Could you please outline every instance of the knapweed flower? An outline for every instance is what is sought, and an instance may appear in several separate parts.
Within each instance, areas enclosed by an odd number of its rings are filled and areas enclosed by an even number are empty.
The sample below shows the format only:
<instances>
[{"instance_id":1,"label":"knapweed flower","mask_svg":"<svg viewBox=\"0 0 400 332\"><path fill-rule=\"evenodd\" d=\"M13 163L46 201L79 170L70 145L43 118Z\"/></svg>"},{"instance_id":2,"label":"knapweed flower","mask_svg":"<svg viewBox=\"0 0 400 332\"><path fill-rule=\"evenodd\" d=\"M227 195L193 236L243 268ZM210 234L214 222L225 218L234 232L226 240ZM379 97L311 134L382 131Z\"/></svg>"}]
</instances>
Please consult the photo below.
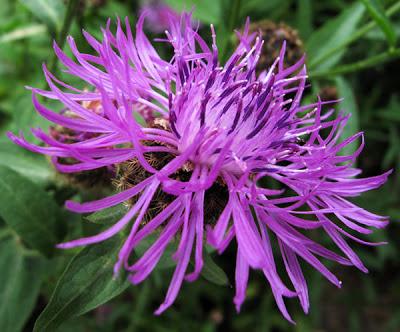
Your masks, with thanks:
<instances>
[{"instance_id":1,"label":"knapweed flower","mask_svg":"<svg viewBox=\"0 0 400 332\"><path fill-rule=\"evenodd\" d=\"M80 187L87 189L93 189L97 190L111 185L111 179L114 173L113 167L109 166L99 167L90 171L68 173L64 173L64 179L73 186ZM98 136L99 134L92 132L74 130L60 125L56 125L49 128L49 133L52 138L62 143L69 143L69 144L81 142ZM94 100L90 101L82 101L81 106L89 111L99 115L104 115L102 106L100 100ZM59 112L65 117L79 119L79 115L68 109L63 109ZM73 164L77 162L75 158L60 158L64 164Z\"/></svg>"},{"instance_id":2,"label":"knapweed flower","mask_svg":"<svg viewBox=\"0 0 400 332\"><path fill-rule=\"evenodd\" d=\"M259 33L264 42L263 49L260 56L256 70L258 72L260 72L271 66L279 55L281 46L284 41L286 44L286 49L284 63L285 67L294 65L296 63L300 60L304 53L303 41L301 40L297 30L282 22L278 23L268 20L255 21L250 26L249 31Z\"/></svg>"},{"instance_id":3,"label":"knapweed flower","mask_svg":"<svg viewBox=\"0 0 400 332\"><path fill-rule=\"evenodd\" d=\"M322 101L323 100L333 100L338 99L338 92L336 86L332 85L327 85L320 88L319 95Z\"/></svg>"},{"instance_id":4,"label":"knapweed flower","mask_svg":"<svg viewBox=\"0 0 400 332\"><path fill-rule=\"evenodd\" d=\"M129 234L119 253L115 268L116 273L122 268L129 272L129 280L135 284L140 283L152 272L168 244L178 237L179 245L173 256L176 266L165 300L155 313L160 314L174 302L184 279L192 281L198 277L203 265L203 247L207 241L221 254L231 242L237 246L235 305L238 311L244 300L250 268L263 271L277 304L286 319L291 320L284 303L285 297L297 297L306 313L309 306L307 286L298 258L307 262L339 288L341 283L321 262L321 258L367 270L348 243L347 239L369 245L375 245L358 238L353 233L370 234L370 227L381 228L387 224L386 220L357 206L347 199L381 186L389 173L369 178L355 178L361 171L352 167L364 144L362 132L340 141L348 116L323 109L328 102L317 101L309 105L300 105L307 78L304 58L290 67L284 68L285 44L273 65L256 76L255 70L263 47L263 39L249 33L249 22L242 33L238 33L239 44L225 64L219 64L215 32L211 25L212 45L208 45L191 25L191 14L183 14L180 19L171 20L164 42L172 46L175 55L167 61L161 58L143 32L145 13L138 20L134 37L127 19L124 28L118 20L116 34L111 33L109 23L103 31L103 40L99 41L85 32L85 36L96 55L79 52L72 37L67 38L69 45L77 61L70 60L55 44L55 52L70 74L78 77L91 87L90 92L73 87L56 78L44 67L44 72L51 91L33 89L33 102L38 112L50 121L72 130L97 134L75 143L62 142L38 129L32 130L34 135L43 141L46 146L35 146L20 136L9 135L13 141L30 150L52 156L55 166L62 172L80 172L107 166L119 168L123 174L116 179L122 191L100 200L84 203L68 201L65 207L79 213L90 213L126 202L130 208L125 216L110 228L100 234L60 244L58 248L70 248L104 241L130 225ZM57 100L78 116L71 118L46 108L37 101L37 94ZM335 253L307 236L308 230L321 230L329 236L342 253ZM132 261L132 252L143 239L154 233L159 237L138 260ZM275 259L282 260L293 286L286 287L279 274ZM93 100L101 102L103 112L99 114L90 111L81 104ZM362 141L357 150L349 156L340 153L343 148L358 140ZM151 109L156 119L140 121L140 106ZM64 158L74 158L77 162L68 166L58 161ZM267 186L270 181L280 183L280 190ZM187 274L189 261L193 255L194 269ZM273 257L273 242L280 251L279 257Z\"/></svg>"},{"instance_id":5,"label":"knapweed flower","mask_svg":"<svg viewBox=\"0 0 400 332\"><path fill-rule=\"evenodd\" d=\"M169 28L169 22L171 19L175 20L179 19L180 15L172 8L166 4L161 0L149 0L142 8L142 12L147 12L146 27L150 31L156 33L161 33L165 31L165 30Z\"/></svg>"}]
</instances>

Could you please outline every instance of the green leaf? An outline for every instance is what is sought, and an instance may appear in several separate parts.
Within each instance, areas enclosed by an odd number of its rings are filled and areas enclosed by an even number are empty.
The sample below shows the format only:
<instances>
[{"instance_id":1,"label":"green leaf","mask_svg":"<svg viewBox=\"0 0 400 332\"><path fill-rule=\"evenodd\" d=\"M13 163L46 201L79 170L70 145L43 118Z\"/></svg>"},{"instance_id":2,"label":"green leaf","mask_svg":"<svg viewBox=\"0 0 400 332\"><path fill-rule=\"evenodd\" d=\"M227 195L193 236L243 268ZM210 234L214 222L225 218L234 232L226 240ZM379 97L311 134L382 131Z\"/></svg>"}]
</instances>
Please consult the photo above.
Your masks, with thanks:
<instances>
[{"instance_id":1,"label":"green leaf","mask_svg":"<svg viewBox=\"0 0 400 332\"><path fill-rule=\"evenodd\" d=\"M64 15L65 9L64 4L62 0L19 0L22 4L26 6L32 13L35 16L48 27L48 28L53 34L60 31Z\"/></svg>"},{"instance_id":2,"label":"green leaf","mask_svg":"<svg viewBox=\"0 0 400 332\"><path fill-rule=\"evenodd\" d=\"M178 12L186 11L190 11L194 7L193 17L205 23L218 25L221 19L221 0L168 0L164 2Z\"/></svg>"},{"instance_id":3,"label":"green leaf","mask_svg":"<svg viewBox=\"0 0 400 332\"><path fill-rule=\"evenodd\" d=\"M394 47L396 44L396 38L397 40L396 32L394 27L391 23L387 15L386 14L382 4L379 0L360 0L364 5L368 11L371 17L374 19L385 35L388 42L391 47Z\"/></svg>"},{"instance_id":4,"label":"green leaf","mask_svg":"<svg viewBox=\"0 0 400 332\"><path fill-rule=\"evenodd\" d=\"M28 38L42 34L46 32L45 25L39 24L35 24L27 26L21 27L20 27L12 31L0 35L0 44L14 41L23 39Z\"/></svg>"},{"instance_id":5,"label":"green leaf","mask_svg":"<svg viewBox=\"0 0 400 332\"><path fill-rule=\"evenodd\" d=\"M209 281L218 285L227 285L229 282L227 277L225 273L213 260L207 250L207 247L204 248L203 253L204 265L201 274L205 279ZM177 249L179 244L179 240L172 240L165 249L163 254L158 263L156 269L165 269L170 268L176 266L176 261L173 260L172 256ZM158 232L150 235L146 238L141 241L135 249L136 254L140 257L144 254L157 239L160 234Z\"/></svg>"},{"instance_id":6,"label":"green leaf","mask_svg":"<svg viewBox=\"0 0 400 332\"><path fill-rule=\"evenodd\" d=\"M221 286L225 286L229 284L229 281L225 273L213 260L206 250L203 251L204 265L201 274L205 279L213 283Z\"/></svg>"},{"instance_id":7,"label":"green leaf","mask_svg":"<svg viewBox=\"0 0 400 332\"><path fill-rule=\"evenodd\" d=\"M384 157L382 161L382 167L383 169L387 169L398 160L400 153L400 139L397 131L395 126L393 124L389 126L389 146L386 151Z\"/></svg>"},{"instance_id":8,"label":"green leaf","mask_svg":"<svg viewBox=\"0 0 400 332\"><path fill-rule=\"evenodd\" d=\"M59 216L61 216L61 211L53 199L40 187L14 171L4 166L0 166L0 202L0 215L4 220L21 238L33 248L38 250L46 255L50 255L53 251L60 237L60 231L57 226Z\"/></svg>"},{"instance_id":9,"label":"green leaf","mask_svg":"<svg viewBox=\"0 0 400 332\"><path fill-rule=\"evenodd\" d=\"M247 15L255 12L258 13L268 13L268 18L272 18L270 17L274 10L285 5L287 2L287 0L271 0L267 1L263 0L248 0L246 1L242 1L242 6L243 13Z\"/></svg>"},{"instance_id":10,"label":"green leaf","mask_svg":"<svg viewBox=\"0 0 400 332\"><path fill-rule=\"evenodd\" d=\"M171 267L176 266L176 262L172 258L173 253L177 250L179 244L179 240L172 240L167 246L164 251L156 267L158 269L166 269ZM152 244L156 241L160 234L160 232L154 232L142 240L135 248L136 254L140 257L150 248Z\"/></svg>"},{"instance_id":11,"label":"green leaf","mask_svg":"<svg viewBox=\"0 0 400 332\"><path fill-rule=\"evenodd\" d=\"M87 324L88 326L87 320L91 319L89 318L85 320L81 318L76 318L63 323L57 330L57 332L86 332L88 331Z\"/></svg>"},{"instance_id":12,"label":"green leaf","mask_svg":"<svg viewBox=\"0 0 400 332\"><path fill-rule=\"evenodd\" d=\"M296 26L300 33L300 36L304 39L308 37L311 33L313 28L312 22L313 12L312 0L299 0L298 2L297 17L297 22Z\"/></svg>"},{"instance_id":13,"label":"green leaf","mask_svg":"<svg viewBox=\"0 0 400 332\"><path fill-rule=\"evenodd\" d=\"M368 32L365 36L365 38L371 40L375 42L378 41L385 40L386 38L385 34L383 33L381 29L377 28L375 28ZM400 26L395 25L394 28L396 35L396 39L398 39L400 35Z\"/></svg>"},{"instance_id":14,"label":"green leaf","mask_svg":"<svg viewBox=\"0 0 400 332\"><path fill-rule=\"evenodd\" d=\"M383 112L378 116L380 117L387 120L396 122L400 122L400 114L397 110L397 112L389 111L385 111L387 112Z\"/></svg>"},{"instance_id":15,"label":"green leaf","mask_svg":"<svg viewBox=\"0 0 400 332\"><path fill-rule=\"evenodd\" d=\"M35 183L42 184L48 183L53 177L54 173L50 166L49 162L41 155L33 153L18 146L5 138L0 140L0 165L7 166L22 175L29 178Z\"/></svg>"},{"instance_id":16,"label":"green leaf","mask_svg":"<svg viewBox=\"0 0 400 332\"><path fill-rule=\"evenodd\" d=\"M330 20L312 34L306 43L306 51L309 67L315 70L328 69L337 64L344 54L346 50L345 48L335 53L324 61L320 62L326 55L346 40L355 30L362 17L365 9L363 5L358 2L349 8L343 11L340 15L335 18ZM316 66L315 63L319 63Z\"/></svg>"},{"instance_id":17,"label":"green leaf","mask_svg":"<svg viewBox=\"0 0 400 332\"><path fill-rule=\"evenodd\" d=\"M81 315L105 303L118 295L128 287L129 283L123 274L116 279L113 276L113 268L117 255L122 243L121 237L116 236L111 239L104 242L86 247L73 258L60 278L48 304L35 323L34 332L55 331L58 326L65 321L73 317Z\"/></svg>"},{"instance_id":18,"label":"green leaf","mask_svg":"<svg viewBox=\"0 0 400 332\"><path fill-rule=\"evenodd\" d=\"M342 134L341 141L355 134L360 131L360 125L359 114L357 105L354 93L352 88L348 81L341 77L337 77L335 81L338 91L339 98L343 98L343 101L339 105L340 110L346 114L352 114L348 121L344 129ZM340 152L343 155L348 155L354 152L357 148L359 144L359 140L350 144L343 148Z\"/></svg>"},{"instance_id":19,"label":"green leaf","mask_svg":"<svg viewBox=\"0 0 400 332\"><path fill-rule=\"evenodd\" d=\"M127 207L123 204L118 204L118 205L98 211L87 216L85 218L91 222L98 224L103 224L107 225L112 224L116 222L124 216L127 212Z\"/></svg>"},{"instance_id":20,"label":"green leaf","mask_svg":"<svg viewBox=\"0 0 400 332\"><path fill-rule=\"evenodd\" d=\"M21 331L34 308L39 293L43 271L44 261L40 256L27 253L17 241L17 238L11 234L0 239L0 297L2 305L0 307L0 331L5 332L16 332Z\"/></svg>"},{"instance_id":21,"label":"green leaf","mask_svg":"<svg viewBox=\"0 0 400 332\"><path fill-rule=\"evenodd\" d=\"M3 106L5 107L5 111L9 113L13 118L10 126L6 129L14 133L23 132L25 137L29 142L37 144L38 143L43 143L31 133L29 129L37 127L42 128L47 128L52 124L46 119L38 115L32 103L32 95L21 86L17 84L17 89L11 98ZM38 86L42 85L43 78L40 73L32 82L32 86ZM46 104L50 108L56 104L53 100Z\"/></svg>"},{"instance_id":22,"label":"green leaf","mask_svg":"<svg viewBox=\"0 0 400 332\"><path fill-rule=\"evenodd\" d=\"M378 112L378 116L391 122L395 121L396 122L400 122L400 101L399 97L396 96L398 95L393 95L390 100L388 105L385 109L381 110Z\"/></svg>"}]
</instances>

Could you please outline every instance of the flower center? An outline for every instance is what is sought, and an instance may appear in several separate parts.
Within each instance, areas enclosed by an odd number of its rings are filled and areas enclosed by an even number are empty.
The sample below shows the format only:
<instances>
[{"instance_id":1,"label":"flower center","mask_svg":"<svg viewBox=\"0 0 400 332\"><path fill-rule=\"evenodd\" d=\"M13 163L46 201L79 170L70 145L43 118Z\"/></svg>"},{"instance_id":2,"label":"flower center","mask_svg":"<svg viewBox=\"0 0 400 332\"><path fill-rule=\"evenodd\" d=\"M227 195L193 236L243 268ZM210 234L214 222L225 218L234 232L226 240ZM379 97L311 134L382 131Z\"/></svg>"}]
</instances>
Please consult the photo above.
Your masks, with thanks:
<instances>
[{"instance_id":1,"label":"flower center","mask_svg":"<svg viewBox=\"0 0 400 332\"><path fill-rule=\"evenodd\" d=\"M284 23L277 23L268 20L264 20L250 24L250 32L261 32L262 38L265 42L262 53L257 66L257 71L260 72L270 67L278 56L283 42L286 41L286 50L284 62L286 67L292 66L303 56L304 52L303 42L302 42L297 31Z\"/></svg>"},{"instance_id":2,"label":"flower center","mask_svg":"<svg viewBox=\"0 0 400 332\"><path fill-rule=\"evenodd\" d=\"M204 204L204 220L205 224L215 224L227 203L228 203L229 193L226 185L222 178L218 177L214 184L210 188L205 191ZM137 158L135 158L118 164L115 177L113 181L114 186L120 191L132 188L153 174L144 169ZM175 199L174 195L164 192L160 186L156 192L143 219L144 224L148 222L169 205ZM177 156L168 152L145 152L144 157L151 166L158 170L162 169ZM189 182L192 175L193 166L189 161L174 173L170 175L170 178L182 182ZM167 121L162 119L157 119L149 127L167 130ZM145 141L141 144L149 146L160 146L164 143L153 141ZM138 200L138 195L125 202L129 207L133 206Z\"/></svg>"}]
</instances>

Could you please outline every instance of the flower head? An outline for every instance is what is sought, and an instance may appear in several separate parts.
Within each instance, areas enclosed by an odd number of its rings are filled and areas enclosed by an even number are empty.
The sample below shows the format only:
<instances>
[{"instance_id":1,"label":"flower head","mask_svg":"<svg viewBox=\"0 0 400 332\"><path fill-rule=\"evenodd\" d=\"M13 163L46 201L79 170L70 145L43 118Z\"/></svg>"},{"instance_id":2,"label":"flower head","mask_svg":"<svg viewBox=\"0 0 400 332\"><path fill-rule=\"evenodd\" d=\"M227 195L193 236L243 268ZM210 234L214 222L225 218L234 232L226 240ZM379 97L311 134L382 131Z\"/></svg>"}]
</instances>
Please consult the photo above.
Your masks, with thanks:
<instances>
[{"instance_id":1,"label":"flower head","mask_svg":"<svg viewBox=\"0 0 400 332\"><path fill-rule=\"evenodd\" d=\"M203 247L206 241L222 253L232 241L237 244L235 303L238 311L244 300L250 268L261 270L269 283L279 309L287 319L291 320L284 303L284 297L297 297L306 313L309 306L307 287L298 258L305 260L339 288L341 283L321 262L320 257L345 265L353 265L363 271L367 270L344 238L368 245L374 245L356 237L354 233L370 234L370 227L383 228L387 220L351 203L348 198L378 187L385 182L388 174L367 178L355 178L361 171L351 167L364 146L362 132L343 140L338 140L349 116L339 114L336 118L332 110L323 111L323 106L332 103L319 100L312 105L300 105L307 77L303 58L292 66L284 68L285 43L273 65L257 75L255 71L264 43L259 36L249 33L249 21L242 33L238 33L239 44L224 66L219 63L215 32L211 25L212 43L211 48L192 26L190 14L183 14L180 19L171 20L164 41L174 48L174 56L167 61L161 58L143 32L144 14L139 18L134 39L127 19L124 33L122 25L118 20L116 35L112 34L108 23L101 42L84 32L85 37L96 53L92 55L79 52L72 37L67 40L77 62L70 59L55 45L55 51L69 73L82 79L91 88L90 92L73 87L57 79L44 66L44 72L51 91L45 91L33 88L33 102L38 112L50 121L72 130L96 134L78 142L65 142L36 129L31 131L47 146L38 146L12 134L8 135L14 142L30 150L52 156L55 166L62 172L79 172L112 165L130 176L116 177L122 191L112 196L86 203L66 202L67 208L78 213L94 212L127 201L129 209L125 216L110 228L100 234L60 244L59 248L69 248L104 241L130 225L129 235L121 249L115 267L116 274L121 267L129 271L129 280L135 284L140 283L152 272L168 244L178 235L179 245L173 256L176 266L165 301L155 313L160 314L173 303L184 279L191 281L198 277L203 265ZM342 253L338 254L325 248L305 235L314 228L326 232ZM45 108L36 98L37 94L59 101L78 116L72 118ZM141 241L159 229L158 238L133 265L130 259L132 252ZM293 288L286 287L279 274L274 259L282 259ZM351 155L340 155L341 149L357 140L361 141L359 148ZM100 100L102 113L88 111L81 103ZM279 182L281 189L273 189L259 184L265 180ZM155 118L139 120L142 108L149 109ZM278 244L281 257L273 257L272 241ZM64 158L74 158L77 163L65 165L59 161ZM192 254L194 258L194 270L187 274L188 265Z\"/></svg>"},{"instance_id":2,"label":"flower head","mask_svg":"<svg viewBox=\"0 0 400 332\"><path fill-rule=\"evenodd\" d=\"M146 26L151 32L157 33L161 33L168 29L170 20L179 20L180 15L176 11L166 4L161 0L151 0L142 7L142 12L147 13Z\"/></svg>"},{"instance_id":3,"label":"flower head","mask_svg":"<svg viewBox=\"0 0 400 332\"><path fill-rule=\"evenodd\" d=\"M281 44L286 43L286 48L284 62L285 67L293 65L300 60L304 53L303 43L299 36L298 32L290 26L282 22L278 23L268 20L255 21L250 26L249 31L259 33L261 38L264 40L263 50L261 53L256 69L257 72L263 71L273 65L274 61L279 56Z\"/></svg>"},{"instance_id":4,"label":"flower head","mask_svg":"<svg viewBox=\"0 0 400 332\"><path fill-rule=\"evenodd\" d=\"M105 166L88 171L69 173L63 173L63 179L73 186L80 187L91 190L91 189L98 190L105 186L109 186L114 172L113 166ZM49 130L50 137L60 142L70 144L85 141L91 138L93 138L99 135L99 133L74 130L57 124L50 127ZM90 111L96 114L103 115L103 109L100 101L96 100L90 101L82 101L81 106ZM79 115L68 109L62 109L60 113L67 118L75 119L79 119ZM62 158L58 159L64 164L74 164L77 162L75 158L68 157L70 158Z\"/></svg>"}]
</instances>

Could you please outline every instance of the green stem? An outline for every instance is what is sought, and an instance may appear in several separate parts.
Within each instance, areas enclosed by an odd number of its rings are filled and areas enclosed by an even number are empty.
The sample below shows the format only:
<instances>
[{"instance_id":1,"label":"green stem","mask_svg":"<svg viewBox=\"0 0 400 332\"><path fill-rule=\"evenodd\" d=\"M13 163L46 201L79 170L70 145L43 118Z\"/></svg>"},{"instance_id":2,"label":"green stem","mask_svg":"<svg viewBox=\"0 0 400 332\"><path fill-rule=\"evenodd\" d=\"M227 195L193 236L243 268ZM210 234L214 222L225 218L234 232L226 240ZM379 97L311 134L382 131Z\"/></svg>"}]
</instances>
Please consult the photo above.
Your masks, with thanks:
<instances>
[{"instance_id":1,"label":"green stem","mask_svg":"<svg viewBox=\"0 0 400 332\"><path fill-rule=\"evenodd\" d=\"M332 76L350 73L372 67L380 64L394 59L400 57L400 48L394 49L369 58L364 60L336 67L331 70L313 72L311 71L309 76L312 78L325 78L323 77L329 78Z\"/></svg>"},{"instance_id":2,"label":"green stem","mask_svg":"<svg viewBox=\"0 0 400 332\"><path fill-rule=\"evenodd\" d=\"M235 27L236 23L237 23L240 11L241 4L241 0L235 0L233 1L233 5L232 14L230 15L229 24L229 30L232 31Z\"/></svg>"},{"instance_id":3,"label":"green stem","mask_svg":"<svg viewBox=\"0 0 400 332\"><path fill-rule=\"evenodd\" d=\"M232 9L230 12L230 14L228 22L228 26L227 30L230 36L230 34L235 28L239 17L241 5L241 0L236 0L232 1ZM231 38L226 38L223 49L222 56L222 60L225 61L227 57L228 52L231 41Z\"/></svg>"},{"instance_id":4,"label":"green stem","mask_svg":"<svg viewBox=\"0 0 400 332\"><path fill-rule=\"evenodd\" d=\"M366 24L351 35L351 36L336 47L332 49L319 58L317 58L308 65L310 69L314 68L321 63L322 63L328 59L343 48L347 46L361 37L367 33L371 30L377 25L375 20ZM386 11L386 15L389 17L400 11L400 1L398 1Z\"/></svg>"},{"instance_id":5,"label":"green stem","mask_svg":"<svg viewBox=\"0 0 400 332\"><path fill-rule=\"evenodd\" d=\"M22 254L26 257L32 257L43 258L43 256L38 252L34 250L22 248Z\"/></svg>"},{"instance_id":6,"label":"green stem","mask_svg":"<svg viewBox=\"0 0 400 332\"><path fill-rule=\"evenodd\" d=\"M6 237L13 236L14 234L14 233L11 229L7 228L5 228L0 231L0 240L1 240Z\"/></svg>"},{"instance_id":7,"label":"green stem","mask_svg":"<svg viewBox=\"0 0 400 332\"><path fill-rule=\"evenodd\" d=\"M0 241L8 237L13 237L17 242L18 244L21 241L18 235L10 228L3 228L0 232ZM22 254L28 257L42 257L39 252L35 251L37 250L27 249L25 248L21 245L18 246L18 247L21 251Z\"/></svg>"},{"instance_id":8,"label":"green stem","mask_svg":"<svg viewBox=\"0 0 400 332\"><path fill-rule=\"evenodd\" d=\"M64 18L63 24L59 35L57 39L58 46L62 49L63 49L67 35L71 27L74 18L77 13L77 11L79 4L80 0L69 0L67 9ZM51 71L53 72L55 71L57 66L58 58L56 55L54 55L51 66Z\"/></svg>"}]
</instances>

